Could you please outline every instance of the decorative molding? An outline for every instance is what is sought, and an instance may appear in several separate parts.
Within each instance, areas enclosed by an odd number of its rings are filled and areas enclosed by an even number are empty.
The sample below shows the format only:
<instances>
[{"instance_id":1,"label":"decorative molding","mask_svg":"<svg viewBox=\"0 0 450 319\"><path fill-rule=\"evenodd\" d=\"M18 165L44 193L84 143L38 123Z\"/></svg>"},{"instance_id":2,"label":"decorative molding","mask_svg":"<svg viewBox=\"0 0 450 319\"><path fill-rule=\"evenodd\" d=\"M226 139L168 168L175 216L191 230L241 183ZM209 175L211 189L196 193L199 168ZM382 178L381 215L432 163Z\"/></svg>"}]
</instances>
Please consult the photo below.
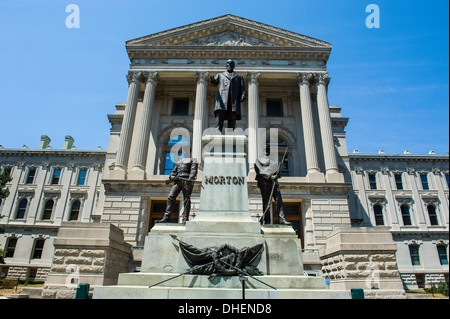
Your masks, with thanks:
<instances>
[{"instance_id":1,"label":"decorative molding","mask_svg":"<svg viewBox=\"0 0 450 319\"><path fill-rule=\"evenodd\" d=\"M209 82L209 72L201 72L197 71L196 73L195 71L195 76L197 80L197 84L198 84L202 83L207 85Z\"/></svg>"},{"instance_id":2,"label":"decorative molding","mask_svg":"<svg viewBox=\"0 0 450 319\"><path fill-rule=\"evenodd\" d=\"M249 86L251 84L259 85L258 84L258 80L262 73L260 72L247 72L247 77Z\"/></svg>"}]
</instances>

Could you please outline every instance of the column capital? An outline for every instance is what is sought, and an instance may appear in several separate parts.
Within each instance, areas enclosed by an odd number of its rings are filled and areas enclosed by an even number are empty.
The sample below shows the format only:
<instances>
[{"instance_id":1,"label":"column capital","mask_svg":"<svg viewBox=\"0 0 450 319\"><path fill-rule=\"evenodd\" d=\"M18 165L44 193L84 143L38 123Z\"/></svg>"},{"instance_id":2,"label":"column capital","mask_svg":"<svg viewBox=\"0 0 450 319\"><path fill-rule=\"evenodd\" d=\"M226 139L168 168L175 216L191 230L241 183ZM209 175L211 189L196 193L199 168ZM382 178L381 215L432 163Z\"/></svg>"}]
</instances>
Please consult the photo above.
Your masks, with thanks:
<instances>
[{"instance_id":1,"label":"column capital","mask_svg":"<svg viewBox=\"0 0 450 319\"><path fill-rule=\"evenodd\" d=\"M157 71L143 71L142 73L142 77L144 81L148 82L152 82L153 84L157 84L159 80L158 73Z\"/></svg>"},{"instance_id":2,"label":"column capital","mask_svg":"<svg viewBox=\"0 0 450 319\"><path fill-rule=\"evenodd\" d=\"M208 84L209 78L209 72L207 71L196 71L195 74L197 80L197 84L203 83L204 84Z\"/></svg>"},{"instance_id":3,"label":"column capital","mask_svg":"<svg viewBox=\"0 0 450 319\"><path fill-rule=\"evenodd\" d=\"M318 83L316 84L321 84L327 86L328 86L329 83L331 78L328 74L329 73L316 73L314 77L314 80Z\"/></svg>"},{"instance_id":4,"label":"column capital","mask_svg":"<svg viewBox=\"0 0 450 319\"><path fill-rule=\"evenodd\" d=\"M313 80L314 78L314 74L312 73L304 73L299 72L297 75L298 84L301 85L305 84L309 86Z\"/></svg>"},{"instance_id":5,"label":"column capital","mask_svg":"<svg viewBox=\"0 0 450 319\"><path fill-rule=\"evenodd\" d=\"M126 76L127 80L130 84L132 82L136 82L140 83L142 80L143 75L143 71L132 71L130 70Z\"/></svg>"},{"instance_id":6,"label":"column capital","mask_svg":"<svg viewBox=\"0 0 450 319\"><path fill-rule=\"evenodd\" d=\"M250 85L251 84L258 84L258 79L261 75L262 73L258 71L259 72L247 72L246 74Z\"/></svg>"}]
</instances>

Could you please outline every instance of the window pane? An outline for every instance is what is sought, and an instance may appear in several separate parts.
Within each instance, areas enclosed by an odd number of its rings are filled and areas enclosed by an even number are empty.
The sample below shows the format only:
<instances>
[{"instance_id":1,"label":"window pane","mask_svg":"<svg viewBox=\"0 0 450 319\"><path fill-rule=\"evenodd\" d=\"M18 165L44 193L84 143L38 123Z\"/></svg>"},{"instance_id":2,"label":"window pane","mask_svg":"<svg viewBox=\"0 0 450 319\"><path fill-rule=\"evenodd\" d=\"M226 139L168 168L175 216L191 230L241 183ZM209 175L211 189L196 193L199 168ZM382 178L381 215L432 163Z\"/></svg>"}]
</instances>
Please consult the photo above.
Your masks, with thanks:
<instances>
[{"instance_id":1,"label":"window pane","mask_svg":"<svg viewBox=\"0 0 450 319\"><path fill-rule=\"evenodd\" d=\"M54 169L53 174L52 180L51 184L59 184L60 177L61 173L61 169Z\"/></svg>"},{"instance_id":2,"label":"window pane","mask_svg":"<svg viewBox=\"0 0 450 319\"><path fill-rule=\"evenodd\" d=\"M13 257L14 255L15 250L17 242L17 238L9 238L6 247L6 252L5 257Z\"/></svg>"},{"instance_id":3,"label":"window pane","mask_svg":"<svg viewBox=\"0 0 450 319\"><path fill-rule=\"evenodd\" d=\"M369 177L370 189L377 189L376 180L376 175L374 174L369 174L368 177Z\"/></svg>"},{"instance_id":4,"label":"window pane","mask_svg":"<svg viewBox=\"0 0 450 319\"><path fill-rule=\"evenodd\" d=\"M78 220L79 213L80 209L80 202L81 201L77 200L72 203L71 210L70 214L69 221Z\"/></svg>"},{"instance_id":5,"label":"window pane","mask_svg":"<svg viewBox=\"0 0 450 319\"><path fill-rule=\"evenodd\" d=\"M410 245L409 247L411 259L412 265L420 265L419 248L419 246L415 245Z\"/></svg>"},{"instance_id":6,"label":"window pane","mask_svg":"<svg viewBox=\"0 0 450 319\"><path fill-rule=\"evenodd\" d=\"M266 102L267 112L267 116L272 117L282 117L283 115L282 99L267 99Z\"/></svg>"},{"instance_id":7,"label":"window pane","mask_svg":"<svg viewBox=\"0 0 450 319\"><path fill-rule=\"evenodd\" d=\"M32 258L35 259L40 259L42 255L43 248L45 240L39 239L35 241L35 245L33 254Z\"/></svg>"},{"instance_id":8,"label":"window pane","mask_svg":"<svg viewBox=\"0 0 450 319\"><path fill-rule=\"evenodd\" d=\"M427 208L430 220L431 225L439 225L438 221L435 207L432 205L428 205Z\"/></svg>"},{"instance_id":9,"label":"window pane","mask_svg":"<svg viewBox=\"0 0 450 319\"><path fill-rule=\"evenodd\" d=\"M26 184L32 184L34 181L35 176L36 172L36 168L29 168L28 175L27 174Z\"/></svg>"},{"instance_id":10,"label":"window pane","mask_svg":"<svg viewBox=\"0 0 450 319\"><path fill-rule=\"evenodd\" d=\"M401 207L401 211L402 215L403 223L405 226L412 225L411 220L409 207L406 205L402 205Z\"/></svg>"},{"instance_id":11,"label":"window pane","mask_svg":"<svg viewBox=\"0 0 450 319\"><path fill-rule=\"evenodd\" d=\"M23 219L25 215L26 210L28 202L27 199L22 199L19 203L18 209L16 217L16 219Z\"/></svg>"},{"instance_id":12,"label":"window pane","mask_svg":"<svg viewBox=\"0 0 450 319\"><path fill-rule=\"evenodd\" d=\"M441 245L437 246L437 247L440 263L442 265L448 265L448 259L447 255L446 246Z\"/></svg>"},{"instance_id":13,"label":"window pane","mask_svg":"<svg viewBox=\"0 0 450 319\"><path fill-rule=\"evenodd\" d=\"M172 115L188 115L189 109L189 98L174 98L173 101L173 106Z\"/></svg>"},{"instance_id":14,"label":"window pane","mask_svg":"<svg viewBox=\"0 0 450 319\"><path fill-rule=\"evenodd\" d=\"M428 182L427 175L423 174L424 175L420 175L421 183L422 181L422 186L424 190L428 190L429 188Z\"/></svg>"},{"instance_id":15,"label":"window pane","mask_svg":"<svg viewBox=\"0 0 450 319\"><path fill-rule=\"evenodd\" d=\"M280 170L281 176L289 176L289 158L288 154L286 154L284 159L280 167ZM285 154L280 154L280 158L281 157Z\"/></svg>"},{"instance_id":16,"label":"window pane","mask_svg":"<svg viewBox=\"0 0 450 319\"><path fill-rule=\"evenodd\" d=\"M80 170L78 179L77 184L78 185L85 185L85 182L87 171L86 169L81 169L83 170Z\"/></svg>"},{"instance_id":17,"label":"window pane","mask_svg":"<svg viewBox=\"0 0 450 319\"><path fill-rule=\"evenodd\" d=\"M51 219L51 216L53 211L54 201L52 200L48 200L45 204L44 212L42 218L42 220L47 220Z\"/></svg>"},{"instance_id":18,"label":"window pane","mask_svg":"<svg viewBox=\"0 0 450 319\"><path fill-rule=\"evenodd\" d=\"M375 219L376 225L379 226L383 226L384 224L384 222L382 208L380 205L374 205L373 210L374 208Z\"/></svg>"},{"instance_id":19,"label":"window pane","mask_svg":"<svg viewBox=\"0 0 450 319\"><path fill-rule=\"evenodd\" d=\"M402 177L402 175L400 174L395 174L394 177L395 175L396 186L398 190L403 190Z\"/></svg>"}]
</instances>

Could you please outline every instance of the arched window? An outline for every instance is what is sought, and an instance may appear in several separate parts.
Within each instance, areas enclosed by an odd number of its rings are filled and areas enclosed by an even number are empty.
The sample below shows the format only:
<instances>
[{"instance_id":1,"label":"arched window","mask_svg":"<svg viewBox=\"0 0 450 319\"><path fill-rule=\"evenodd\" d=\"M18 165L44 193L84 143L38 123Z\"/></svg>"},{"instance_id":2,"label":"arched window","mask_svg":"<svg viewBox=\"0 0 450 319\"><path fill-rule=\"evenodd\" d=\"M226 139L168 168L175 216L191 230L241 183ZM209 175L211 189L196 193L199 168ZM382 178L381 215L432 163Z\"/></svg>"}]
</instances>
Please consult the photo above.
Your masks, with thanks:
<instances>
[{"instance_id":1,"label":"arched window","mask_svg":"<svg viewBox=\"0 0 450 319\"><path fill-rule=\"evenodd\" d=\"M439 225L438 218L437 219L436 209L434 205L429 204L427 207L427 209L431 225L435 226Z\"/></svg>"},{"instance_id":2,"label":"arched window","mask_svg":"<svg viewBox=\"0 0 450 319\"><path fill-rule=\"evenodd\" d=\"M401 208L401 212L402 216L403 224L406 226L412 225L411 221L410 210L409 206L405 204L404 204L399 208Z\"/></svg>"},{"instance_id":3,"label":"arched window","mask_svg":"<svg viewBox=\"0 0 450 319\"><path fill-rule=\"evenodd\" d=\"M281 176L290 176L290 167L289 162L290 156L288 148L289 144L285 138L277 134L275 137L268 136L266 142L266 148L268 152L272 148L276 148L278 151L278 165L281 161L280 169Z\"/></svg>"},{"instance_id":4,"label":"arched window","mask_svg":"<svg viewBox=\"0 0 450 319\"><path fill-rule=\"evenodd\" d=\"M375 217L376 226L382 226L384 225L383 210L382 206L377 204L373 206L374 213Z\"/></svg>"},{"instance_id":5,"label":"arched window","mask_svg":"<svg viewBox=\"0 0 450 319\"><path fill-rule=\"evenodd\" d=\"M72 204L71 207L69 219L69 221L77 221L79 216L80 208L81 204L79 200L75 200Z\"/></svg>"},{"instance_id":6,"label":"arched window","mask_svg":"<svg viewBox=\"0 0 450 319\"><path fill-rule=\"evenodd\" d=\"M163 167L162 171L163 175L169 175L174 167L174 164L178 161L184 158L185 154L178 154L179 149L184 146L189 145L189 141L183 135L179 135L169 139L165 145L163 149L164 158Z\"/></svg>"},{"instance_id":7,"label":"arched window","mask_svg":"<svg viewBox=\"0 0 450 319\"><path fill-rule=\"evenodd\" d=\"M44 211L42 216L42 220L50 220L52 215L54 205L54 201L51 199L50 199L45 202Z\"/></svg>"},{"instance_id":8,"label":"arched window","mask_svg":"<svg viewBox=\"0 0 450 319\"><path fill-rule=\"evenodd\" d=\"M26 211L28 203L28 200L26 199L21 199L19 203L17 212L16 217L16 219L23 219L25 216Z\"/></svg>"}]
</instances>

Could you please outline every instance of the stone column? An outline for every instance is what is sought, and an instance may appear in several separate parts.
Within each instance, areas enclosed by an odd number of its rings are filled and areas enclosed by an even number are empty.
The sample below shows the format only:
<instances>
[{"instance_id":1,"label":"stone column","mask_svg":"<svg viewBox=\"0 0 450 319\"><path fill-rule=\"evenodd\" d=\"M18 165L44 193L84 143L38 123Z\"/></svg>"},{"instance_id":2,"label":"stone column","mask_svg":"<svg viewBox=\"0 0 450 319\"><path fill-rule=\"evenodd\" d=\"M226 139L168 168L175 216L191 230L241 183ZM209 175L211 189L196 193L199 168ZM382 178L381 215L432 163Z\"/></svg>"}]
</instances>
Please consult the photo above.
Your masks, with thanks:
<instances>
[{"instance_id":1,"label":"stone column","mask_svg":"<svg viewBox=\"0 0 450 319\"><path fill-rule=\"evenodd\" d=\"M131 139L135 116L138 97L140 84L142 75L142 71L129 71L127 78L130 82L124 117L123 118L120 137L115 166L113 172L111 172L111 177L124 179L126 174L127 168L129 151L131 143Z\"/></svg>"},{"instance_id":2,"label":"stone column","mask_svg":"<svg viewBox=\"0 0 450 319\"><path fill-rule=\"evenodd\" d=\"M207 87L209 72L196 72L195 75L197 79L197 84L195 106L193 126L192 151L192 158L195 158L201 167L202 159L202 134L204 129L203 124L205 121L205 117L207 114Z\"/></svg>"},{"instance_id":3,"label":"stone column","mask_svg":"<svg viewBox=\"0 0 450 319\"><path fill-rule=\"evenodd\" d=\"M313 74L309 73L297 73L300 90L300 99L302 119L302 123L304 138L308 180L313 181L324 181L324 175L320 171L317 156L316 142L315 137L313 121L310 87L310 83L313 78Z\"/></svg>"},{"instance_id":4,"label":"stone column","mask_svg":"<svg viewBox=\"0 0 450 319\"><path fill-rule=\"evenodd\" d=\"M247 72L248 82L248 154L249 172L254 172L254 164L258 156L258 141L257 134L258 136L259 114L259 86L258 79L261 75L261 72Z\"/></svg>"},{"instance_id":5,"label":"stone column","mask_svg":"<svg viewBox=\"0 0 450 319\"><path fill-rule=\"evenodd\" d=\"M330 78L326 72L322 74L316 74L317 96L317 103L322 141L327 182L343 182L343 175L339 173L338 168L335 148L330 115L327 94L327 88Z\"/></svg>"},{"instance_id":6,"label":"stone column","mask_svg":"<svg viewBox=\"0 0 450 319\"><path fill-rule=\"evenodd\" d=\"M136 152L135 162L132 169L132 172L130 172L130 178L137 179L141 179L141 180L145 178L145 165L147 154L148 145L152 115L155 96L155 91L158 79L158 72L143 72L146 79L146 84L143 102L142 116L140 119L140 129L138 137L138 142Z\"/></svg>"}]
</instances>

